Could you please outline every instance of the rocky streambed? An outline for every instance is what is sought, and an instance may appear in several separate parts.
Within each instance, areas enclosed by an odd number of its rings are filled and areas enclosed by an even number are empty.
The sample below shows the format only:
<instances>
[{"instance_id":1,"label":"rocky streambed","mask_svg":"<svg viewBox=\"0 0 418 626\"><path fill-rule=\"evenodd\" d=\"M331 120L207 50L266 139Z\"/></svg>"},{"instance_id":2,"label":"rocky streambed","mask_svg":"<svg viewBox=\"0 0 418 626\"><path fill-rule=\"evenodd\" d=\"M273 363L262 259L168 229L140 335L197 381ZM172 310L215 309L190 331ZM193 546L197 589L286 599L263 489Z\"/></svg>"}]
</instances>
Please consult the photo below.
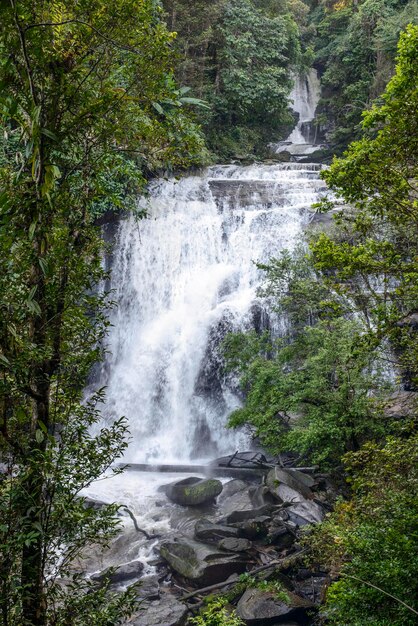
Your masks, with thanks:
<instances>
[{"instance_id":1,"label":"rocky streambed","mask_svg":"<svg viewBox=\"0 0 418 626\"><path fill-rule=\"evenodd\" d=\"M303 563L304 551L299 542L300 534L308 525L320 522L329 508L334 493L326 477L316 472L314 468L295 468L288 458L278 464L268 463L261 454L243 453L220 459L208 466L208 471L224 468L226 474L241 470L245 478L216 478L199 475L186 477L171 475L146 476L148 491L141 507L132 493L133 471L124 475L125 491L121 489L120 500L127 507L123 530L106 553L100 555L91 553L85 562L90 577L100 583L109 567L115 568L111 575L112 588L118 590L134 584L140 603L138 610L129 623L135 626L185 626L189 617L196 613L206 595L227 593L239 616L249 626L285 625L290 626L313 624L326 580L326 573L307 569ZM97 492L90 505L100 506Z\"/></svg>"}]
</instances>

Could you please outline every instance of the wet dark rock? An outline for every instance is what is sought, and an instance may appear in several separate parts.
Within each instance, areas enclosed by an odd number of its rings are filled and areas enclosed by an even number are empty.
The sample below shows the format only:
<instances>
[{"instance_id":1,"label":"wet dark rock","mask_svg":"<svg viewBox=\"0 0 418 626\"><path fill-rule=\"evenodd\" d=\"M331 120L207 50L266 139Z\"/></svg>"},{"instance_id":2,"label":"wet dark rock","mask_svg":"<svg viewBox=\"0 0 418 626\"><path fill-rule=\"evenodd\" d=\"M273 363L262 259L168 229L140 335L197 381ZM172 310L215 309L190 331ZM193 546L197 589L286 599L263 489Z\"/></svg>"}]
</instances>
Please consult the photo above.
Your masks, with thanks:
<instances>
[{"instance_id":1,"label":"wet dark rock","mask_svg":"<svg viewBox=\"0 0 418 626\"><path fill-rule=\"evenodd\" d=\"M185 605L181 603L169 594L166 594L158 600L149 602L143 602L136 617L131 620L132 626L182 626L186 623L187 609Z\"/></svg>"},{"instance_id":2,"label":"wet dark rock","mask_svg":"<svg viewBox=\"0 0 418 626\"><path fill-rule=\"evenodd\" d=\"M314 604L319 605L323 598L325 588L326 580L325 576L311 576L298 583L296 587L297 592L302 596L308 599Z\"/></svg>"},{"instance_id":3,"label":"wet dark rock","mask_svg":"<svg viewBox=\"0 0 418 626\"><path fill-rule=\"evenodd\" d=\"M197 539L207 542L216 542L223 538L238 537L240 532L234 527L214 523L204 518L202 518L196 522L194 533Z\"/></svg>"},{"instance_id":4,"label":"wet dark rock","mask_svg":"<svg viewBox=\"0 0 418 626\"><path fill-rule=\"evenodd\" d=\"M109 504L106 502L88 497L84 497L84 506L85 508L89 508L97 511L103 508Z\"/></svg>"},{"instance_id":5,"label":"wet dark rock","mask_svg":"<svg viewBox=\"0 0 418 626\"><path fill-rule=\"evenodd\" d=\"M290 520L297 524L299 526L303 526L307 524L315 524L321 522L325 515L324 509L318 503L311 501L305 501L294 504L286 509Z\"/></svg>"},{"instance_id":6,"label":"wet dark rock","mask_svg":"<svg viewBox=\"0 0 418 626\"><path fill-rule=\"evenodd\" d=\"M264 307L260 303L256 303L251 306L250 312L252 320L252 326L258 335L262 333L262 332L270 330L271 325L270 320L268 313Z\"/></svg>"},{"instance_id":7,"label":"wet dark rock","mask_svg":"<svg viewBox=\"0 0 418 626\"><path fill-rule=\"evenodd\" d=\"M252 519L241 522L235 523L234 526L239 530L239 536L247 539L252 540L263 538L267 536L269 531L270 526L272 519L270 516L260 516Z\"/></svg>"},{"instance_id":8,"label":"wet dark rock","mask_svg":"<svg viewBox=\"0 0 418 626\"><path fill-rule=\"evenodd\" d=\"M217 545L219 549L224 550L230 552L245 552L251 549L252 543L250 540L243 538L226 537L220 541Z\"/></svg>"},{"instance_id":9,"label":"wet dark rock","mask_svg":"<svg viewBox=\"0 0 418 626\"><path fill-rule=\"evenodd\" d=\"M97 574L92 575L91 578L94 581L101 582L108 578L111 584L117 584L140 577L144 569L144 565L140 560L135 560L128 563L120 565L113 572L111 569L107 569Z\"/></svg>"},{"instance_id":10,"label":"wet dark rock","mask_svg":"<svg viewBox=\"0 0 418 626\"><path fill-rule=\"evenodd\" d=\"M234 511L226 516L222 521L227 524L232 524L254 519L263 516L269 515L273 510L273 505L269 504L257 508L240 510Z\"/></svg>"},{"instance_id":11,"label":"wet dark rock","mask_svg":"<svg viewBox=\"0 0 418 626\"><path fill-rule=\"evenodd\" d=\"M177 504L184 506L195 506L207 503L212 501L222 492L222 484L219 480L213 479L203 479L195 477L191 477L180 481L177 481L165 486L165 492L168 498Z\"/></svg>"},{"instance_id":12,"label":"wet dark rock","mask_svg":"<svg viewBox=\"0 0 418 626\"><path fill-rule=\"evenodd\" d=\"M294 501L297 497L300 501L300 496L305 499L309 499L313 497L311 487L315 484L314 480L303 474L294 470L284 469L279 467L275 467L267 474L266 483L272 494L282 501Z\"/></svg>"},{"instance_id":13,"label":"wet dark rock","mask_svg":"<svg viewBox=\"0 0 418 626\"><path fill-rule=\"evenodd\" d=\"M291 532L283 525L278 526L274 526L270 527L268 535L268 539L269 543L274 545L280 548L288 548L294 543L295 539L295 535Z\"/></svg>"},{"instance_id":14,"label":"wet dark rock","mask_svg":"<svg viewBox=\"0 0 418 626\"><path fill-rule=\"evenodd\" d=\"M241 492L245 489L247 489L250 485L244 481L239 479L233 479L228 482L223 486L223 490L218 499L218 504L222 503L226 499L231 497L237 493Z\"/></svg>"},{"instance_id":15,"label":"wet dark rock","mask_svg":"<svg viewBox=\"0 0 418 626\"><path fill-rule=\"evenodd\" d=\"M277 500L272 494L267 486L263 485L257 485L249 488L249 494L252 505L256 508L268 505L273 505L277 504Z\"/></svg>"},{"instance_id":16,"label":"wet dark rock","mask_svg":"<svg viewBox=\"0 0 418 626\"><path fill-rule=\"evenodd\" d=\"M242 573L245 569L249 559L240 554L231 553L229 554L207 545L181 536L177 541L172 541L164 542L160 547L161 556L167 561L171 568L186 578L200 585L204 586L214 584L226 580L231 574L238 573Z\"/></svg>"},{"instance_id":17,"label":"wet dark rock","mask_svg":"<svg viewBox=\"0 0 418 626\"><path fill-rule=\"evenodd\" d=\"M160 599L160 587L159 583L158 576L154 575L152 576L144 577L140 582L136 584L137 595L137 599L141 601L148 600L150 601Z\"/></svg>"},{"instance_id":18,"label":"wet dark rock","mask_svg":"<svg viewBox=\"0 0 418 626\"><path fill-rule=\"evenodd\" d=\"M286 592L287 598L285 602L277 593L262 590L255 588L248 588L238 602L237 611L237 615L249 626L268 626L278 624L285 621L287 617L298 618L305 618L307 611L314 605L310 601L291 592Z\"/></svg>"}]
</instances>

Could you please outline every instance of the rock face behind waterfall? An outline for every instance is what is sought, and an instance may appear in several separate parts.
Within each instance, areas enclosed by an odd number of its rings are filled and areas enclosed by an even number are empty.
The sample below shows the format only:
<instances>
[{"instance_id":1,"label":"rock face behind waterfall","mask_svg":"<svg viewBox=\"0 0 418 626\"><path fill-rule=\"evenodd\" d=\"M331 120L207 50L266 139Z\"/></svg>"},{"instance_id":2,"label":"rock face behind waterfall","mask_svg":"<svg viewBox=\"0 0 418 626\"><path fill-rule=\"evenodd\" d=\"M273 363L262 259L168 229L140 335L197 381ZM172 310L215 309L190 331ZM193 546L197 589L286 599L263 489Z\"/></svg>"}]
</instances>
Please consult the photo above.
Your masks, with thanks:
<instances>
[{"instance_id":1,"label":"rock face behind waterfall","mask_svg":"<svg viewBox=\"0 0 418 626\"><path fill-rule=\"evenodd\" d=\"M112 286L118 306L112 313L109 341L109 355L97 385L107 385L107 400L104 412L110 420L124 414L129 420L132 442L125 459L129 461L167 463L225 454L248 445L247 434L225 430L226 416L242 402L237 382L225 373L221 344L227 332L254 329L280 332L282 322L257 299L257 291L263 275L254 262L266 262L286 248L292 249L309 217L311 204L324 195L325 187L319 176L321 165L312 164L284 163L243 167L234 165L211 167L194 176L152 182L148 199L141 200L139 205L148 209L148 218L138 221L131 217L120 222L112 262Z\"/></svg>"}]
</instances>

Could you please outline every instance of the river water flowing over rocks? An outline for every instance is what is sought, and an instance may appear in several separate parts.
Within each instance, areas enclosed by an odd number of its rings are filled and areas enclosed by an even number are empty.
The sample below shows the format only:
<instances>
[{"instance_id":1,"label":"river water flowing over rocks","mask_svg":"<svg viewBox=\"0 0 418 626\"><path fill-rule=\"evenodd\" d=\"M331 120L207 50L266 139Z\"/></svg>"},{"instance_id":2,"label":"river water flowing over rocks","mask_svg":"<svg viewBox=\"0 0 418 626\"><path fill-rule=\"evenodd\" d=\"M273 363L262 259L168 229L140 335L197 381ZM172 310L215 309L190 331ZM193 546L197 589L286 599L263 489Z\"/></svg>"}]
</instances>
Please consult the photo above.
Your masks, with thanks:
<instances>
[{"instance_id":1,"label":"river water flowing over rocks","mask_svg":"<svg viewBox=\"0 0 418 626\"><path fill-rule=\"evenodd\" d=\"M228 331L255 328L259 330L280 324L257 299L257 289L262 278L255 262L265 262L285 248L292 249L304 224L310 219L310 205L324 195L324 184L319 178L320 164L283 163L274 165L214 166L197 175L154 182L149 188L150 197L140 202L148 211L147 218L137 221L132 216L119 225L112 275L112 286L118 306L111 319L113 326L109 339L109 355L101 380L107 387L106 414L110 419L124 414L129 420L132 438L127 460L139 462L176 462L219 455L248 447L245 434L230 432L224 428L228 414L240 404L235 384L224 376L220 344Z\"/></svg>"},{"instance_id":2,"label":"river water flowing over rocks","mask_svg":"<svg viewBox=\"0 0 418 626\"><path fill-rule=\"evenodd\" d=\"M150 183L148 196L140 199L139 208L147 210L145 219L130 217L119 222L114 235L111 286L117 306L112 312L107 357L95 384L107 387L103 416L109 422L123 415L129 420L131 441L124 459L136 469L92 485L87 492L87 506L99 507L106 502L121 503L122 531L106 553L89 552L81 568L100 583L107 567L117 567L111 578L114 590L140 581L138 595L143 601L140 612L131 619L136 626L182 626L194 604L193 590L189 601L183 592L218 583L224 586L226 578L248 571L267 576L270 563L294 558L299 527L322 520L326 507L326 481L311 468L298 471L289 456L276 467L258 452L235 453L252 448L249 433L227 430L227 417L242 401L237 381L225 373L221 346L227 332L254 329L279 334L286 325L257 295L263 276L257 265L278 256L283 249L292 250L313 214L311 206L327 193L320 176L321 164L301 162L302 126L315 111L307 85L316 84L312 72L304 83L297 82L295 110L300 116L300 123L285 145L289 148L295 136L299 142L298 153L287 162L246 165L217 165L179 179L161 179ZM237 604L237 612L246 624L311 624L309 612L317 602L323 578L304 575L299 567L285 585L287 601L280 600L272 591L248 588ZM304 139L307 157L313 146Z\"/></svg>"}]
</instances>

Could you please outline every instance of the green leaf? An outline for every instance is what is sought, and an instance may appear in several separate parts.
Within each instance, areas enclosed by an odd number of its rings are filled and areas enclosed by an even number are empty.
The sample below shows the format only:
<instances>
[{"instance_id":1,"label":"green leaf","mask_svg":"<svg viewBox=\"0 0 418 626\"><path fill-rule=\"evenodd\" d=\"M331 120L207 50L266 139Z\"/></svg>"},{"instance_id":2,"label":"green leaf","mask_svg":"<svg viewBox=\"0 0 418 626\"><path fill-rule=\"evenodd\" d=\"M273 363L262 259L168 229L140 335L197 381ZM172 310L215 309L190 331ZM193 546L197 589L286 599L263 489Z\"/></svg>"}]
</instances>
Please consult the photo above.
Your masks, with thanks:
<instances>
[{"instance_id":1,"label":"green leaf","mask_svg":"<svg viewBox=\"0 0 418 626\"><path fill-rule=\"evenodd\" d=\"M35 434L35 438L38 444L42 443L44 439L44 433L41 431L43 430L36 430Z\"/></svg>"}]
</instances>

